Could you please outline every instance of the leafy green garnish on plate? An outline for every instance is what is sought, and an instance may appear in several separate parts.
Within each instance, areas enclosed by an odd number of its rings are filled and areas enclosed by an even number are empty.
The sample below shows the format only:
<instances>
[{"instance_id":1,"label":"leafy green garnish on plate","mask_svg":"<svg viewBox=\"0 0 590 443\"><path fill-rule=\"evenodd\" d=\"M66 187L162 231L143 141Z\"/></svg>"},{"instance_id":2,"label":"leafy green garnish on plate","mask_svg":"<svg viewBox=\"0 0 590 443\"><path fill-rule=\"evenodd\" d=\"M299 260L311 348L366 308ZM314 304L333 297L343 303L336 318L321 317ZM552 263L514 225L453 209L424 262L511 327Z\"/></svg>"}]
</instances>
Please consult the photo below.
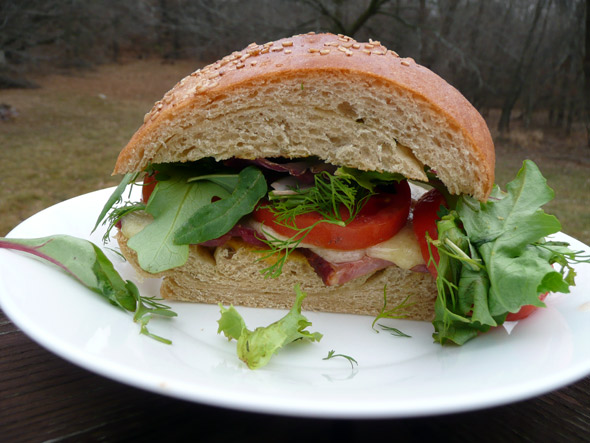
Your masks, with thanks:
<instances>
[{"instance_id":1,"label":"leafy green garnish on plate","mask_svg":"<svg viewBox=\"0 0 590 443\"><path fill-rule=\"evenodd\" d=\"M295 291L296 296L293 308L283 318L265 327L259 327L252 331L248 329L242 317L233 306L226 308L220 304L221 317L218 321L219 326L218 333L223 333L230 340L237 340L237 355L251 369L258 369L268 364L273 355L286 345L300 339L306 339L312 341L321 341L322 333L306 331L306 328L312 324L301 313L302 303L306 296L300 289L299 285L295 285Z\"/></svg>"},{"instance_id":2,"label":"leafy green garnish on plate","mask_svg":"<svg viewBox=\"0 0 590 443\"><path fill-rule=\"evenodd\" d=\"M524 305L544 306L538 295L547 292L557 292L568 293L575 274L571 263L588 260L562 243L549 242L545 238L561 230L561 225L555 217L544 212L541 207L553 198L553 192L535 164L527 159L515 179L508 184L506 193L496 186L486 204L464 195L459 199L455 210L448 211L437 224L438 238L429 243L438 248L440 260L437 266L438 275L437 280L438 295L435 306L434 339L441 343L451 342L462 344L495 326L502 324L508 314L516 312Z\"/></svg>"},{"instance_id":3,"label":"leafy green garnish on plate","mask_svg":"<svg viewBox=\"0 0 590 443\"><path fill-rule=\"evenodd\" d=\"M351 365L351 368L354 368L355 363L358 367L358 363L357 360L350 356L344 354L336 353L335 354L335 350L330 350L327 356L322 359L325 360L329 360L333 358L337 358L339 357L348 360Z\"/></svg>"},{"instance_id":4,"label":"leafy green garnish on plate","mask_svg":"<svg viewBox=\"0 0 590 443\"><path fill-rule=\"evenodd\" d=\"M158 302L155 298L142 297L134 283L128 280L124 281L102 250L91 242L86 240L66 235L56 235L47 237L28 239L0 238L0 248L15 250L31 254L47 262L54 264L72 276L89 289L105 298L112 304L124 310L134 313L134 321L141 325L140 333L167 344L172 342L149 332L147 326L152 316L174 317L178 315L167 306Z\"/></svg>"}]
</instances>

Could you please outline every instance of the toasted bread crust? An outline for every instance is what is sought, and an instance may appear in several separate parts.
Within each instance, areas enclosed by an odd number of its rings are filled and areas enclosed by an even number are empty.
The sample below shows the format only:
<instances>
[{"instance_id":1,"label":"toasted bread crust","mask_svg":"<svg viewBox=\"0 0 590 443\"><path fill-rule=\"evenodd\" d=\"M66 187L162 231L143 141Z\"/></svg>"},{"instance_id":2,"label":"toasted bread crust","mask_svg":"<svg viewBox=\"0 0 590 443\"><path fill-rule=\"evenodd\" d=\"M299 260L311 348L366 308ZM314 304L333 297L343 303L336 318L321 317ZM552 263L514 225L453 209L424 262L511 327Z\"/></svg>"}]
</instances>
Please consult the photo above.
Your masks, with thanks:
<instances>
[{"instance_id":1,"label":"toasted bread crust","mask_svg":"<svg viewBox=\"0 0 590 443\"><path fill-rule=\"evenodd\" d=\"M120 154L113 172L120 173L143 170L150 163L198 160L203 157L228 158L284 157L293 158L314 155L331 162L360 169L400 172L410 178L425 179L422 168L425 164L435 170L450 192L470 194L484 201L491 191L494 181L494 147L487 125L481 116L457 90L431 71L408 58L401 58L377 42L359 43L347 37L324 34L305 34L260 45L253 44L185 77L159 101L146 116L143 124Z\"/></svg>"}]
</instances>

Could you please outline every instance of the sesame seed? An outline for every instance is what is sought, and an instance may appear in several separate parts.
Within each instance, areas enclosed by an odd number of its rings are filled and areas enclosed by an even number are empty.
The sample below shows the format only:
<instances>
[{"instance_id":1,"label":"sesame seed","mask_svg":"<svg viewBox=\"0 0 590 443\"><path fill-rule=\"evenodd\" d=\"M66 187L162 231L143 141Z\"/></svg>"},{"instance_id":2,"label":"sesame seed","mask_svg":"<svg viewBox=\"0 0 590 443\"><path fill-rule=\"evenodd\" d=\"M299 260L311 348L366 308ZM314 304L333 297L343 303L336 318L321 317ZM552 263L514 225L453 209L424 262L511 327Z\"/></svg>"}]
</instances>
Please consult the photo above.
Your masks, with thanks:
<instances>
[{"instance_id":1,"label":"sesame seed","mask_svg":"<svg viewBox=\"0 0 590 443\"><path fill-rule=\"evenodd\" d=\"M321 55L326 55L330 53L331 52L330 49L323 49L319 51Z\"/></svg>"},{"instance_id":2,"label":"sesame seed","mask_svg":"<svg viewBox=\"0 0 590 443\"><path fill-rule=\"evenodd\" d=\"M347 52L347 49L342 46L338 46L338 48L337 49L342 52Z\"/></svg>"},{"instance_id":3,"label":"sesame seed","mask_svg":"<svg viewBox=\"0 0 590 443\"><path fill-rule=\"evenodd\" d=\"M388 50L388 53L396 57L399 57L399 54L392 50Z\"/></svg>"},{"instance_id":4,"label":"sesame seed","mask_svg":"<svg viewBox=\"0 0 590 443\"><path fill-rule=\"evenodd\" d=\"M315 48L310 48L309 47L308 52L312 53L316 53L319 52L319 49Z\"/></svg>"},{"instance_id":5,"label":"sesame seed","mask_svg":"<svg viewBox=\"0 0 590 443\"><path fill-rule=\"evenodd\" d=\"M254 48L258 46L257 43L254 42L249 45L248 44L248 48Z\"/></svg>"},{"instance_id":6,"label":"sesame seed","mask_svg":"<svg viewBox=\"0 0 590 443\"><path fill-rule=\"evenodd\" d=\"M257 60L252 60L254 61L251 61L250 65L252 66L256 66L258 62Z\"/></svg>"},{"instance_id":7,"label":"sesame seed","mask_svg":"<svg viewBox=\"0 0 590 443\"><path fill-rule=\"evenodd\" d=\"M374 45L372 44L365 44L365 48L368 49L373 49L374 47Z\"/></svg>"},{"instance_id":8,"label":"sesame seed","mask_svg":"<svg viewBox=\"0 0 590 443\"><path fill-rule=\"evenodd\" d=\"M286 54L291 54L292 52L292 50L288 49L287 49L283 52Z\"/></svg>"},{"instance_id":9,"label":"sesame seed","mask_svg":"<svg viewBox=\"0 0 590 443\"><path fill-rule=\"evenodd\" d=\"M406 60L402 60L401 63L401 65L406 66L410 66L410 63Z\"/></svg>"},{"instance_id":10,"label":"sesame seed","mask_svg":"<svg viewBox=\"0 0 590 443\"><path fill-rule=\"evenodd\" d=\"M351 46L355 49L359 49L360 48L360 44L356 43Z\"/></svg>"},{"instance_id":11,"label":"sesame seed","mask_svg":"<svg viewBox=\"0 0 590 443\"><path fill-rule=\"evenodd\" d=\"M345 52L347 56L352 56L353 54L353 52L349 50L348 50Z\"/></svg>"},{"instance_id":12,"label":"sesame seed","mask_svg":"<svg viewBox=\"0 0 590 443\"><path fill-rule=\"evenodd\" d=\"M260 47L256 47L251 49L247 52L252 56L255 56L259 54L261 51Z\"/></svg>"},{"instance_id":13,"label":"sesame seed","mask_svg":"<svg viewBox=\"0 0 590 443\"><path fill-rule=\"evenodd\" d=\"M279 52L283 50L283 47L272 47L271 50L271 52Z\"/></svg>"},{"instance_id":14,"label":"sesame seed","mask_svg":"<svg viewBox=\"0 0 590 443\"><path fill-rule=\"evenodd\" d=\"M339 37L338 40L342 42L347 42L350 40L347 37L343 36L341 37Z\"/></svg>"},{"instance_id":15,"label":"sesame seed","mask_svg":"<svg viewBox=\"0 0 590 443\"><path fill-rule=\"evenodd\" d=\"M245 67L245 64L243 63L238 64L236 65L236 69L241 69Z\"/></svg>"},{"instance_id":16,"label":"sesame seed","mask_svg":"<svg viewBox=\"0 0 590 443\"><path fill-rule=\"evenodd\" d=\"M365 54L371 55L371 51L368 49L363 49L362 52L367 53Z\"/></svg>"},{"instance_id":17,"label":"sesame seed","mask_svg":"<svg viewBox=\"0 0 590 443\"><path fill-rule=\"evenodd\" d=\"M260 54L265 54L269 52L270 50L270 48L268 47L264 47L260 52Z\"/></svg>"},{"instance_id":18,"label":"sesame seed","mask_svg":"<svg viewBox=\"0 0 590 443\"><path fill-rule=\"evenodd\" d=\"M353 43L352 42L348 42L342 45L343 46L346 48L348 48L352 47Z\"/></svg>"},{"instance_id":19,"label":"sesame seed","mask_svg":"<svg viewBox=\"0 0 590 443\"><path fill-rule=\"evenodd\" d=\"M291 41L285 41L281 43L283 47L288 47L293 46L293 42Z\"/></svg>"}]
</instances>

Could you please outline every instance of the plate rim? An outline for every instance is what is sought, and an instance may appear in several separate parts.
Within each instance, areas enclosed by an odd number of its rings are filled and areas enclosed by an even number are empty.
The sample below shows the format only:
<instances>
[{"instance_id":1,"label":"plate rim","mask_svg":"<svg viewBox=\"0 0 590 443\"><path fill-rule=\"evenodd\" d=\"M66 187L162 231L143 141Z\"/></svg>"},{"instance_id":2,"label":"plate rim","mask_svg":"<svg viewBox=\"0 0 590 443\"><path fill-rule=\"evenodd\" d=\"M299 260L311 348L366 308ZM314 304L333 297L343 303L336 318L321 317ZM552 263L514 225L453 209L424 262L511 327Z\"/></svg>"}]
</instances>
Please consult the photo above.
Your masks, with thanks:
<instances>
[{"instance_id":1,"label":"plate rim","mask_svg":"<svg viewBox=\"0 0 590 443\"><path fill-rule=\"evenodd\" d=\"M437 401L429 407L422 405L407 405L403 409L390 407L381 411L377 408L366 410L356 410L344 407L340 404L334 402L334 409L330 411L320 408L291 407L284 404L254 404L249 400L238 401L234 398L216 398L213 392L197 397L180 387L163 389L152 376L153 381L145 382L145 372L141 378L134 368L127 367L125 371L119 372L121 364L110 362L105 366L104 358L97 356L91 358L86 354L76 353L74 347L59 346L40 330L29 324L21 318L15 305L10 303L10 297L5 290L2 273L0 273L0 306L8 317L21 331L35 342L54 354L93 373L143 390L184 400L219 407L277 415L300 417L333 418L394 418L419 417L462 412L502 405L535 397L578 381L590 373L590 359L571 366L559 376L555 374L544 374L545 383L537 384L535 389L525 386L513 393L484 398L474 401L473 396L446 406L443 411ZM12 237L35 217L42 217L46 211L55 210L61 205L69 204L78 199L88 199L111 192L115 187L110 187L77 196L63 201L42 210L23 221L9 232L7 237ZM566 234L559 234L589 250L589 246ZM137 327L130 321L131 327Z\"/></svg>"}]
</instances>

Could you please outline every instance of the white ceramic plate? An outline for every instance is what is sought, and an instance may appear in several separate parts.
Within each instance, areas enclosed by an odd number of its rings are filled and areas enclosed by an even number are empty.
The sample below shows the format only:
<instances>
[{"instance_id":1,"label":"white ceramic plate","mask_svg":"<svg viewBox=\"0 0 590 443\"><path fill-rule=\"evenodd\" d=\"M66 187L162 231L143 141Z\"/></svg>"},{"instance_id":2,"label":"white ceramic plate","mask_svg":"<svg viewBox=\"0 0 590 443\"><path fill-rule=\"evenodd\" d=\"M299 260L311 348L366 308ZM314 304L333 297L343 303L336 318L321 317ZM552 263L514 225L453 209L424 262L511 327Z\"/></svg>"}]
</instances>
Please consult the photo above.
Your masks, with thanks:
<instances>
[{"instance_id":1,"label":"white ceramic plate","mask_svg":"<svg viewBox=\"0 0 590 443\"><path fill-rule=\"evenodd\" d=\"M218 306L170 303L179 316L175 319L151 320L151 331L173 340L173 345L167 346L138 334L139 329L128 314L115 308L59 270L23 254L0 250L0 304L8 316L31 338L54 353L87 369L127 384L162 394L202 403L250 411L311 417L377 418L419 416L463 411L499 405L539 395L576 381L590 373L590 265L578 265L578 284L571 294L549 296L548 307L510 328L499 328L460 347L442 347L432 342L432 324L412 321L387 321L413 338L395 337L386 332L376 333L371 327L372 317L306 312L313 326L308 329L325 334L320 343L299 342L289 346L276 355L268 366L256 371L248 370L236 357L235 344L217 334ZM89 239L100 245L103 231L88 235L112 188L80 196L44 210L22 223L10 233L11 237L37 237L55 234L68 234ZM284 315L282 311L239 308L250 329L273 322ZM113 253L106 251L124 278L137 280L132 270ZM158 281L148 281L139 285L143 295L158 295ZM331 350L354 357L359 365L353 367L343 358L323 360ZM589 248L571 237L559 233L556 238L569 241L576 250Z\"/></svg>"}]
</instances>

